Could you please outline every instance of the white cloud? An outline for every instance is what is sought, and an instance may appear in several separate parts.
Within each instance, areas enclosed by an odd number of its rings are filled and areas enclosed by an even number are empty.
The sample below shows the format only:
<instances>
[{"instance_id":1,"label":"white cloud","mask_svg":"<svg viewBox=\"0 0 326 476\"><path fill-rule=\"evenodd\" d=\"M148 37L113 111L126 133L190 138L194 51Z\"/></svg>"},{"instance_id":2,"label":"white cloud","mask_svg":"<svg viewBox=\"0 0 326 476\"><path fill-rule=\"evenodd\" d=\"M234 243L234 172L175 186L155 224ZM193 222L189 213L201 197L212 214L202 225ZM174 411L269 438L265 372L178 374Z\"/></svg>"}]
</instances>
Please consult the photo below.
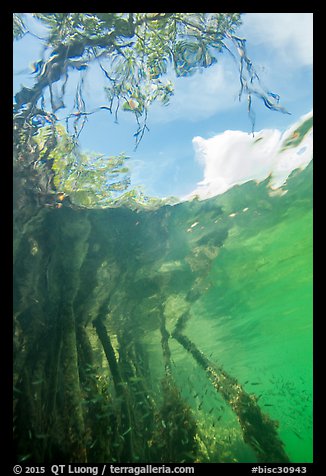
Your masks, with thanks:
<instances>
[{"instance_id":1,"label":"white cloud","mask_svg":"<svg viewBox=\"0 0 326 476\"><path fill-rule=\"evenodd\" d=\"M267 45L271 55L270 59L275 63L281 61L289 66L298 67L312 65L313 59L313 13L251 13L243 16L243 25L241 30L243 34L248 40L248 45L252 44L259 45Z\"/></svg>"},{"instance_id":2,"label":"white cloud","mask_svg":"<svg viewBox=\"0 0 326 476\"><path fill-rule=\"evenodd\" d=\"M251 180L261 181L271 175L270 187L274 189L282 186L292 171L297 168L303 168L311 161L313 146L312 131L308 132L299 145L289 148L283 149L284 140L293 136L295 130L301 122L311 116L312 112L303 117L283 133L276 129L266 129L256 133L254 137L250 134L240 131L234 131L228 130L209 139L198 137L193 137L193 145L195 150L196 158L204 166L204 176L197 186L184 200L190 199L196 195L203 199L222 194L236 184L241 184Z\"/></svg>"}]
</instances>

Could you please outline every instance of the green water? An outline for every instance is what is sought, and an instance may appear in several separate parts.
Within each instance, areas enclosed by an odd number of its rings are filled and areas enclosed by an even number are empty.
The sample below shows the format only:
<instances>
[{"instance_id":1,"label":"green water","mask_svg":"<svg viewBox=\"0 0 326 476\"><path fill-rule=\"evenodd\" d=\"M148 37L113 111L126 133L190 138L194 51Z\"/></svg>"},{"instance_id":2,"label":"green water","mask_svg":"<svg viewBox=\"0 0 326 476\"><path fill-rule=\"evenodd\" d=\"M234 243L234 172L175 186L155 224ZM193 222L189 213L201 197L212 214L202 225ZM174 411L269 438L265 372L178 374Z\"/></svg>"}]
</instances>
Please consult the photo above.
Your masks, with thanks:
<instances>
[{"instance_id":1,"label":"green water","mask_svg":"<svg viewBox=\"0 0 326 476\"><path fill-rule=\"evenodd\" d=\"M303 173L289 180L288 192L282 197L269 198L253 184L248 184L231 191L219 200L231 214L232 227L207 278L208 290L193 306L191 323L187 328L187 334L215 362L219 362L231 375L235 375L248 392L259 396L259 402L264 411L279 422L279 433L286 446L286 450L292 462L312 461L312 221L310 167ZM207 409L214 405L215 394L209 396L204 403ZM231 422L227 420L225 424L228 428Z\"/></svg>"},{"instance_id":2,"label":"green water","mask_svg":"<svg viewBox=\"0 0 326 476\"><path fill-rule=\"evenodd\" d=\"M235 375L248 391L260 396L259 402L263 409L280 422L279 433L286 445L287 452L293 462L312 461L312 213L308 196L299 206L297 201L290 206L290 197L278 199L279 203L262 209L258 201L256 207L234 217L235 223L209 275L212 285L209 291L197 302L192 311L193 318L189 333L206 353L212 352L212 360L223 363L226 370ZM270 220L270 225L266 226L266 220Z\"/></svg>"},{"instance_id":3,"label":"green water","mask_svg":"<svg viewBox=\"0 0 326 476\"><path fill-rule=\"evenodd\" d=\"M292 462L312 462L312 196L311 181L312 165L301 173L294 173L284 188L287 192L282 196L269 196L263 183L259 186L253 183L237 187L221 197L207 201L203 208L209 210L210 201L220 205L224 211L223 215L215 217L214 210L194 216L198 224L189 232L193 241L202 234L209 233L215 228L229 226L228 234L205 280L207 289L191 308L192 317L187 326L186 333L211 360L220 364L243 385L247 392L257 396L262 410L279 422L279 433ZM204 418L209 433L218 440L213 420L222 413L223 417L219 421L225 440L230 435L236 437L238 424L231 411L227 412L223 402L218 400L215 392L200 374L200 370L189 356L185 356L183 351L175 344L176 375L183 378L184 393L195 409L207 414ZM232 456L241 461L252 461L253 455L237 443ZM177 296L174 305L177 310L178 302ZM218 412L220 403L223 411Z\"/></svg>"},{"instance_id":4,"label":"green water","mask_svg":"<svg viewBox=\"0 0 326 476\"><path fill-rule=\"evenodd\" d=\"M16 438L18 459L56 462L55 455L65 461L176 462L256 462L265 442L257 422L254 442L249 444L239 420L242 414L232 402L232 386L236 381L242 398L250 396L253 405L260 408L263 421L276 421L278 437L290 462L312 462L312 163L304 170L294 172L278 195L271 193L267 181L257 184L250 181L210 200L187 202L150 211L119 209L77 211L67 208L42 212L17 239L15 258L15 381L17 396ZM215 375L228 374L226 394L218 380L212 381L198 353L215 369ZM189 344L180 345L180 324L184 315L182 332ZM63 449L60 442L65 434L69 435Z\"/></svg>"}]
</instances>

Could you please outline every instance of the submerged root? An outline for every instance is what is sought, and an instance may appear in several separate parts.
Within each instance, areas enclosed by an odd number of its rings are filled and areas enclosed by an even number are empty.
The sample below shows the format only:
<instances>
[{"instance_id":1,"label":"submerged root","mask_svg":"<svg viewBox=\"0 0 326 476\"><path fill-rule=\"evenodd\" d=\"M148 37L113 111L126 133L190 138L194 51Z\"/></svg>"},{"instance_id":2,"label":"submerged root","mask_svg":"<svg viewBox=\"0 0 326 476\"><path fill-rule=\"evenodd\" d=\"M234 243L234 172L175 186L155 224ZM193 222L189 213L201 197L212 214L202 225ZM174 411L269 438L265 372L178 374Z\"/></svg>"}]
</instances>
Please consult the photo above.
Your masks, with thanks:
<instances>
[{"instance_id":1,"label":"submerged root","mask_svg":"<svg viewBox=\"0 0 326 476\"><path fill-rule=\"evenodd\" d=\"M236 414L242 430L244 441L252 447L260 462L289 462L289 459L284 450L284 446L277 433L277 422L271 420L269 416L262 413L254 396L248 395L236 379L230 376L222 369L217 367L209 361L203 353L184 335L180 331L183 327L188 316L181 316L179 324L177 323L173 336L194 358L197 362L206 372L213 386L222 396Z\"/></svg>"}]
</instances>

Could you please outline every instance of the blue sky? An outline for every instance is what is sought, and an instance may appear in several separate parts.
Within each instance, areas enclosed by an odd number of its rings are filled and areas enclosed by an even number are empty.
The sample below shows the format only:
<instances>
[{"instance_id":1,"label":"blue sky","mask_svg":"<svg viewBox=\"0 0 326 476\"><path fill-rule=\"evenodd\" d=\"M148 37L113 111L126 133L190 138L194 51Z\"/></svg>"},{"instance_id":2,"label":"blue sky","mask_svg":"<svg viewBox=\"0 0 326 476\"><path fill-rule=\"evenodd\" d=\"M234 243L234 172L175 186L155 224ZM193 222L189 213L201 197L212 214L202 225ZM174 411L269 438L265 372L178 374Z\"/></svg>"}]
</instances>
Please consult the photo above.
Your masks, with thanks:
<instances>
[{"instance_id":1,"label":"blue sky","mask_svg":"<svg viewBox=\"0 0 326 476\"><path fill-rule=\"evenodd\" d=\"M80 136L81 147L86 150L112 155L123 152L131 157L130 164L133 185L142 185L146 194L163 197L172 195L180 197L190 195L207 174L207 164L218 159L219 140L209 140L223 135L227 131L240 131L250 135L251 123L247 113L247 104L245 96L240 103L238 97L240 87L238 66L226 51L220 56L217 64L188 78L175 79L175 93L167 107L156 104L149 110L148 129L136 152L133 134L138 129L133 115L127 112L120 112L118 125L114 123L114 118L104 111L91 116ZM243 24L236 34L247 39L247 51L262 82L268 90L280 94L280 102L292 115L284 114L267 109L258 98L254 99L253 104L256 117L255 132L264 129L277 129L282 133L312 109L312 13L249 13L243 15ZM14 43L14 93L23 85L29 86L33 84L30 67L31 63L41 58L42 47L36 38L26 35L23 39ZM106 102L102 90L103 84L98 73L91 70L85 80L86 92L85 96L90 109ZM223 136L223 144L228 136L240 155L243 144L242 134L238 149L234 142L241 136L236 133ZM67 110L61 110L57 115L63 118ZM204 146L198 149L199 137ZM205 144L210 144L209 157ZM234 170L234 180L236 184L236 170Z\"/></svg>"}]
</instances>

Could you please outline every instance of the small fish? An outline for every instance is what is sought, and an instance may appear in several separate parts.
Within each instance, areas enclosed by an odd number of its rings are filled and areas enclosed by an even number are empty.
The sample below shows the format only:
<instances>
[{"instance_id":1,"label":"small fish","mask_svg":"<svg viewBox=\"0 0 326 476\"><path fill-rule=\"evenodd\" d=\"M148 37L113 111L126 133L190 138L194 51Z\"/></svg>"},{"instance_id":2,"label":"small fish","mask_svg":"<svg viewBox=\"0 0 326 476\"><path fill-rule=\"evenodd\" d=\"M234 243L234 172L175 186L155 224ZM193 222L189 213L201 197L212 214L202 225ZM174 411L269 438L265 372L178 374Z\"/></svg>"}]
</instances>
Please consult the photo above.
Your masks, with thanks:
<instances>
[{"instance_id":1,"label":"small fish","mask_svg":"<svg viewBox=\"0 0 326 476\"><path fill-rule=\"evenodd\" d=\"M121 435L124 436L130 432L131 431L131 427L129 427L128 430L127 430Z\"/></svg>"},{"instance_id":2,"label":"small fish","mask_svg":"<svg viewBox=\"0 0 326 476\"><path fill-rule=\"evenodd\" d=\"M208 413L209 414L211 414L214 409L214 407L210 409Z\"/></svg>"},{"instance_id":3,"label":"small fish","mask_svg":"<svg viewBox=\"0 0 326 476\"><path fill-rule=\"evenodd\" d=\"M272 404L265 404L262 406L268 407L275 406Z\"/></svg>"},{"instance_id":4,"label":"small fish","mask_svg":"<svg viewBox=\"0 0 326 476\"><path fill-rule=\"evenodd\" d=\"M262 448L260 443L254 436L253 438L252 436L251 441L252 446L253 446L260 451L262 451Z\"/></svg>"},{"instance_id":5,"label":"small fish","mask_svg":"<svg viewBox=\"0 0 326 476\"><path fill-rule=\"evenodd\" d=\"M135 383L137 383L143 381L143 378L139 377L133 377L129 378L129 381Z\"/></svg>"},{"instance_id":6,"label":"small fish","mask_svg":"<svg viewBox=\"0 0 326 476\"><path fill-rule=\"evenodd\" d=\"M259 385L262 383L260 382L252 382L249 384L254 385Z\"/></svg>"},{"instance_id":7,"label":"small fish","mask_svg":"<svg viewBox=\"0 0 326 476\"><path fill-rule=\"evenodd\" d=\"M19 462L22 462L26 460L32 456L31 454L29 454L22 456L19 460Z\"/></svg>"},{"instance_id":8,"label":"small fish","mask_svg":"<svg viewBox=\"0 0 326 476\"><path fill-rule=\"evenodd\" d=\"M299 439L303 440L303 439L296 431L292 429L292 431Z\"/></svg>"}]
</instances>

